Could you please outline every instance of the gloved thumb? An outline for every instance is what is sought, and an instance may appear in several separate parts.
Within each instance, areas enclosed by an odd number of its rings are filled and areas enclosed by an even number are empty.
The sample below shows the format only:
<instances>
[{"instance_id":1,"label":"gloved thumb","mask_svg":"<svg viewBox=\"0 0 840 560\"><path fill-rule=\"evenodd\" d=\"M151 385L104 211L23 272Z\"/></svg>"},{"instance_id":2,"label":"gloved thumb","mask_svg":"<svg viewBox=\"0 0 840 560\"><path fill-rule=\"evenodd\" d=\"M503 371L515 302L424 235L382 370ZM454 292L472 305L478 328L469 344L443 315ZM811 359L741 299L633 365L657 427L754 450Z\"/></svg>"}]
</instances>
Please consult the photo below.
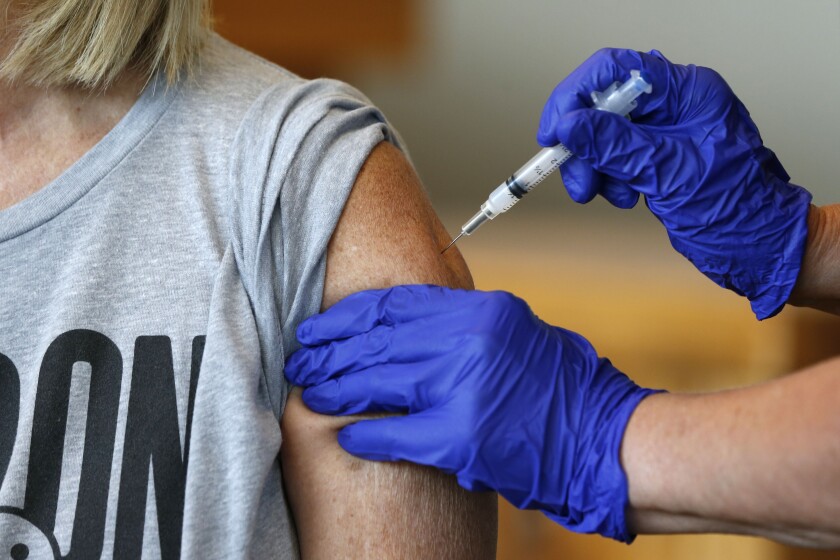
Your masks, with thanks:
<instances>
[{"instance_id":1,"label":"gloved thumb","mask_svg":"<svg viewBox=\"0 0 840 560\"><path fill-rule=\"evenodd\" d=\"M457 469L449 452L453 431L445 413L434 408L425 411L405 416L389 417L381 419L364 420L347 426L338 433L338 442L348 453L364 459L378 461L407 461L423 465L434 466L451 474Z\"/></svg>"},{"instance_id":2,"label":"gloved thumb","mask_svg":"<svg viewBox=\"0 0 840 560\"><path fill-rule=\"evenodd\" d=\"M590 202L596 195L600 195L610 202L613 206L623 209L628 209L635 206L639 198L639 193L623 183L597 172L590 164L578 158L572 157L561 167L560 171L564 185L570 197L576 202L583 204Z\"/></svg>"},{"instance_id":3,"label":"gloved thumb","mask_svg":"<svg viewBox=\"0 0 840 560\"><path fill-rule=\"evenodd\" d=\"M555 121L553 131L558 141L563 143L576 157L592 166L595 170L623 183L627 183L639 177L652 160L656 152L655 138L643 127L633 123L621 116L608 112L590 109L583 109L568 113Z\"/></svg>"}]
</instances>

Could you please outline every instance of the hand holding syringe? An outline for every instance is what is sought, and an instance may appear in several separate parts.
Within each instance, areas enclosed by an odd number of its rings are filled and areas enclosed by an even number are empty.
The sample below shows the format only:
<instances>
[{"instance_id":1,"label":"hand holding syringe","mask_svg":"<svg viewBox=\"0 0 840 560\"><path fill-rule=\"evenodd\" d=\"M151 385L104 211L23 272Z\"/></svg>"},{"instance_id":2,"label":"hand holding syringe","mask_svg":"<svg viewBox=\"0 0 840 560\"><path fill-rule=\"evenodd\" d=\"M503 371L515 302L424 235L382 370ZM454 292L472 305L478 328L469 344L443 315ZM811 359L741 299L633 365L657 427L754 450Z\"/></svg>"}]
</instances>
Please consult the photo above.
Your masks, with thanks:
<instances>
[{"instance_id":1,"label":"hand holding syringe","mask_svg":"<svg viewBox=\"0 0 840 560\"><path fill-rule=\"evenodd\" d=\"M492 192L477 214L462 226L460 234L441 253L448 249L464 235L470 235L486 222L507 211L573 155L563 144L543 149L508 179ZM637 106L635 99L643 93L652 93L652 85L649 78L638 70L632 70L630 79L623 84L616 82L603 92L592 92L593 108L618 114L626 117Z\"/></svg>"}]
</instances>

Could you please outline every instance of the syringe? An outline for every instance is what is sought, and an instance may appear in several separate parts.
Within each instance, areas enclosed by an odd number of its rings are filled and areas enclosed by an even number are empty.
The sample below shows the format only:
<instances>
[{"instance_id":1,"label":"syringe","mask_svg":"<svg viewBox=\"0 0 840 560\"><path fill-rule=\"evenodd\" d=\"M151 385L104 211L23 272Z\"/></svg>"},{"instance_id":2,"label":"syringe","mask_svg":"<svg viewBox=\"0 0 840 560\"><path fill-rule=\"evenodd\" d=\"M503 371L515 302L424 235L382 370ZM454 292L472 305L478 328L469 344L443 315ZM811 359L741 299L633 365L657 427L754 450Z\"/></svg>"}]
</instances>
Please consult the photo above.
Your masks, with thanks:
<instances>
[{"instance_id":1,"label":"syringe","mask_svg":"<svg viewBox=\"0 0 840 560\"><path fill-rule=\"evenodd\" d=\"M440 253L445 252L463 236L469 236L486 222L511 209L515 204L564 163L574 155L564 145L560 144L542 150L509 178L492 192L477 214L462 226L460 234ZM603 92L591 92L593 108L615 113L629 118L629 114L637 105L636 98L643 93L652 93L652 85L649 77L638 70L631 70L631 78L624 83L615 82Z\"/></svg>"}]
</instances>

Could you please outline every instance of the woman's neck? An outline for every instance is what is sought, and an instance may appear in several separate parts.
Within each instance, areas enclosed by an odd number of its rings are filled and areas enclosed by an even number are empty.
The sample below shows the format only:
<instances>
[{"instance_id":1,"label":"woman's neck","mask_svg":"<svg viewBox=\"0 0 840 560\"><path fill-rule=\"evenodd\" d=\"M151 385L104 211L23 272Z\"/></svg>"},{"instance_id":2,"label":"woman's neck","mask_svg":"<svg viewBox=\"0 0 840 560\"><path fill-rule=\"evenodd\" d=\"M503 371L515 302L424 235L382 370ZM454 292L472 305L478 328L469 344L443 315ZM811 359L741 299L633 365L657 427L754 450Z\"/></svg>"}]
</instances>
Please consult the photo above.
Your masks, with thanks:
<instances>
[{"instance_id":1,"label":"woman's neck","mask_svg":"<svg viewBox=\"0 0 840 560\"><path fill-rule=\"evenodd\" d=\"M138 98L146 79L138 73L126 72L104 91L93 91L78 87L46 88L23 84L12 84L0 80L0 170L0 209L10 206L34 193L53 180L80 158L110 131L128 111Z\"/></svg>"}]
</instances>

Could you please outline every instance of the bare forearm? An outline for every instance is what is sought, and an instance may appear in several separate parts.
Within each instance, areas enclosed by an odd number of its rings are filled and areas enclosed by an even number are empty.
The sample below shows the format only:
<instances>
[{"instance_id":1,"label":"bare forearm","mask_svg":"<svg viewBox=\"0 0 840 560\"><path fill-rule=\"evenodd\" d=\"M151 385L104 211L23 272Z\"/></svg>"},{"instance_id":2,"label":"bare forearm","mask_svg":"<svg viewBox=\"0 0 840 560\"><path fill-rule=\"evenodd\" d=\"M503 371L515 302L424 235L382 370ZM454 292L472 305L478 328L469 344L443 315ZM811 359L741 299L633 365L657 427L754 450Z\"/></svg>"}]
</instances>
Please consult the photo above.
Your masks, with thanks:
<instances>
[{"instance_id":1,"label":"bare forearm","mask_svg":"<svg viewBox=\"0 0 840 560\"><path fill-rule=\"evenodd\" d=\"M789 301L792 305L809 307L840 315L840 204L821 207L812 207L808 218L808 241L799 278Z\"/></svg>"},{"instance_id":2,"label":"bare forearm","mask_svg":"<svg viewBox=\"0 0 840 560\"><path fill-rule=\"evenodd\" d=\"M632 528L639 533L718 532L760 535L788 543L840 549L840 409L840 360L830 361L787 378L745 389L706 395L656 395L642 402L628 425L621 456L628 477L631 509L629 517Z\"/></svg>"},{"instance_id":3,"label":"bare forearm","mask_svg":"<svg viewBox=\"0 0 840 560\"><path fill-rule=\"evenodd\" d=\"M339 447L336 441L337 430L360 417L328 417L315 414L306 408L297 389L289 399L283 421L284 438L282 456L287 491L297 527L302 557L309 560L333 558L442 558L465 560L483 560L495 557L497 501L494 493L471 493L458 487L454 478L428 468L410 464L374 463L352 457Z\"/></svg>"}]
</instances>

